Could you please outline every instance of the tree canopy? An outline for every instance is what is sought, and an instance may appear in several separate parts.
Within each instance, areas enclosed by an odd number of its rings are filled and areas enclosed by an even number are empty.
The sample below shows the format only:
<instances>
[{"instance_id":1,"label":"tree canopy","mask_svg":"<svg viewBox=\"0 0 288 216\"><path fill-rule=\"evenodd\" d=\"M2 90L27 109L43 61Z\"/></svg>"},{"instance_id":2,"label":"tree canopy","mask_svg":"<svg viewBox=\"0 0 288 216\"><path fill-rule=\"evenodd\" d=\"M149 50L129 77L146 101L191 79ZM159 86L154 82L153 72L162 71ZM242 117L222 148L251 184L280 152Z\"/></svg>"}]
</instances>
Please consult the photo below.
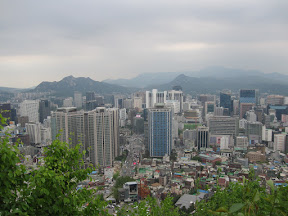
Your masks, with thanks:
<instances>
[{"instance_id":1,"label":"tree canopy","mask_svg":"<svg viewBox=\"0 0 288 216\"><path fill-rule=\"evenodd\" d=\"M88 178L88 174L93 170L92 167L84 168L84 163L82 159L84 152L80 153L80 144L73 148L67 143L56 140L47 148L44 151L43 164L35 169L30 170L20 163L20 153L17 146L9 144L9 133L0 138L0 166L1 170L0 177L0 215L9 215L13 214L26 215L85 215L92 212L102 214L106 214L105 206L106 204L100 197L95 195L96 190L88 190L84 188L81 190L76 190L78 184ZM3 120L1 115L0 119Z\"/></svg>"}]
</instances>

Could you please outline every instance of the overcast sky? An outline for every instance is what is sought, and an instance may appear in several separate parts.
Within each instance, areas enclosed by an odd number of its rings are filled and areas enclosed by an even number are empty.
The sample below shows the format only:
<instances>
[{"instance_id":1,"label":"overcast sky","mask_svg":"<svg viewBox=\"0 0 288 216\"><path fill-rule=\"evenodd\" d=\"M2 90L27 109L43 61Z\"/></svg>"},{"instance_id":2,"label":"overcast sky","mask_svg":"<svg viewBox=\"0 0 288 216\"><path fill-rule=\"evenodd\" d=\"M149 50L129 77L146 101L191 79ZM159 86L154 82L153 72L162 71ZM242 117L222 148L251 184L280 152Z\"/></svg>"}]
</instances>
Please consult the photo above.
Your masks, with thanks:
<instances>
[{"instance_id":1,"label":"overcast sky","mask_svg":"<svg viewBox=\"0 0 288 216\"><path fill-rule=\"evenodd\" d=\"M193 71L206 67L218 65L235 68L260 70L266 73L277 72L288 74L288 0L266 0L155 0L106 0L60 0L56 1L22 0L14 1L0 0L0 86L15 87L30 87L38 85L42 81L57 81L68 75L88 77L100 81L105 79L130 78L142 73L151 72Z\"/></svg>"}]
</instances>

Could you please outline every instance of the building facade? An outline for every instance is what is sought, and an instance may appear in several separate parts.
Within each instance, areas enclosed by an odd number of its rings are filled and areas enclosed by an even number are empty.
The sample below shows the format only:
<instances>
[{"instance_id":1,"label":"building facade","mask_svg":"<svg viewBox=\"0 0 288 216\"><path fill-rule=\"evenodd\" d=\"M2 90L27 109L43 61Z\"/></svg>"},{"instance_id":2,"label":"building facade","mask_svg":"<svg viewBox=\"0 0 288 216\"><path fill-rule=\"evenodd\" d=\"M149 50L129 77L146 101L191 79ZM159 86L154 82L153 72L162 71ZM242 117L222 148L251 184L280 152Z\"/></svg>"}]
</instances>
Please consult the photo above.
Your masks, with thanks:
<instances>
[{"instance_id":1,"label":"building facade","mask_svg":"<svg viewBox=\"0 0 288 216\"><path fill-rule=\"evenodd\" d=\"M85 160L88 160L95 166L99 165L104 167L113 165L114 158L119 155L119 113L117 108L111 108L97 107L96 109L88 112L80 111L76 112L76 108L66 108L58 109L56 112L52 113L51 123L51 127L53 140L56 139L56 134L60 132L60 136L57 138L68 143L74 146L81 143L81 151L86 150Z\"/></svg>"},{"instance_id":2,"label":"building facade","mask_svg":"<svg viewBox=\"0 0 288 216\"><path fill-rule=\"evenodd\" d=\"M39 101L37 100L26 100L21 103L20 102L19 112L20 116L28 116L28 121L31 122L39 122Z\"/></svg>"},{"instance_id":3,"label":"building facade","mask_svg":"<svg viewBox=\"0 0 288 216\"><path fill-rule=\"evenodd\" d=\"M150 155L152 157L163 157L165 154L170 155L170 153L172 149L172 109L166 107L165 108L163 104L159 105L156 105L155 108L151 108L149 109L148 118L148 129L149 145L148 143Z\"/></svg>"}]
</instances>

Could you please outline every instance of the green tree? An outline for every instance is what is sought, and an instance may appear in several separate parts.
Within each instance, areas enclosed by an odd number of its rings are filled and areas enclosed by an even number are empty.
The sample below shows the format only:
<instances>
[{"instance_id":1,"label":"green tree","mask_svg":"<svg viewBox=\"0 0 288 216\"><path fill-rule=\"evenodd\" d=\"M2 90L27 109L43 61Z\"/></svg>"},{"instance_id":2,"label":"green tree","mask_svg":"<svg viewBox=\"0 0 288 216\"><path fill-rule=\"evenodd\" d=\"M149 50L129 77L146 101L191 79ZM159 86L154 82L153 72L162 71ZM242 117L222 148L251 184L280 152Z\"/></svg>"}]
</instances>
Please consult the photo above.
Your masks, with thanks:
<instances>
[{"instance_id":1,"label":"green tree","mask_svg":"<svg viewBox=\"0 0 288 216\"><path fill-rule=\"evenodd\" d=\"M222 190L218 187L216 192L211 199L207 202L204 200L196 204L196 215L240 215L245 215L250 216L255 215L259 216L266 215L276 216L281 215L287 215L288 211L287 207L288 201L287 195L288 187L284 187L276 188L271 180L267 181L267 185L265 186L261 186L258 180L245 180L245 177L243 183L230 183L226 189ZM267 193L266 188L266 186L271 187L270 188L270 193Z\"/></svg>"},{"instance_id":2,"label":"green tree","mask_svg":"<svg viewBox=\"0 0 288 216\"><path fill-rule=\"evenodd\" d=\"M80 145L78 145L74 148L72 148L66 143L56 140L49 147L45 149L44 165L37 170L33 171L30 179L29 180L30 183L28 189L33 196L29 197L31 202L29 210L30 210L29 215L37 215L35 214L43 215L47 214L52 215L76 215L80 213L79 209L88 204L89 208L84 208L84 212L92 210L100 213L103 209L104 204L99 206L99 209L93 208L96 202L100 204L99 200L94 200L93 195L94 191L85 188L77 191L76 188L79 183L87 179L88 174L92 172L92 168L83 169L84 163L82 159L85 152L79 153L80 149Z\"/></svg>"},{"instance_id":3,"label":"green tree","mask_svg":"<svg viewBox=\"0 0 288 216\"><path fill-rule=\"evenodd\" d=\"M198 156L193 156L195 157L191 157L191 160L195 160L201 162L202 162L202 158Z\"/></svg>"},{"instance_id":4,"label":"green tree","mask_svg":"<svg viewBox=\"0 0 288 216\"><path fill-rule=\"evenodd\" d=\"M113 174L113 179L114 181L118 179L117 178L120 176L120 172L119 171Z\"/></svg>"},{"instance_id":5,"label":"green tree","mask_svg":"<svg viewBox=\"0 0 288 216\"><path fill-rule=\"evenodd\" d=\"M221 162L220 161L216 161L215 164L216 165L221 165Z\"/></svg>"},{"instance_id":6,"label":"green tree","mask_svg":"<svg viewBox=\"0 0 288 216\"><path fill-rule=\"evenodd\" d=\"M92 168L83 169L83 155L86 152L80 153L80 144L73 148L69 144L55 140L45 151L44 164L37 169L31 171L27 170L25 166L19 164L19 159L20 155L17 146L9 144L9 135L4 135L0 141L0 165L1 169L0 178L0 215L13 215L17 214L22 215L79 215L98 214L107 215L105 207L107 203L100 197L95 195L96 190L88 190L84 188L81 190L76 190L77 185L82 181L87 179L88 174L92 172ZM0 115L1 122L4 119Z\"/></svg>"},{"instance_id":7,"label":"green tree","mask_svg":"<svg viewBox=\"0 0 288 216\"><path fill-rule=\"evenodd\" d=\"M9 142L10 135L6 134L0 138L0 171L1 169L0 176L0 215L16 214L16 213L20 214L24 214L25 211L29 206L25 200L26 199L24 191L27 191L27 183L24 183L28 180L28 176L26 173L25 175L26 169L23 165L17 165L20 163L18 146L14 145L10 145ZM0 128L2 131L3 127L7 120L1 116L3 115L0 112Z\"/></svg>"},{"instance_id":8,"label":"green tree","mask_svg":"<svg viewBox=\"0 0 288 216\"><path fill-rule=\"evenodd\" d=\"M173 203L173 197L167 196L163 201L159 203L156 198L148 197L144 200L139 203L140 204L136 203L133 207L138 206L134 210L129 212L129 215L135 215L148 216L152 215L153 216L163 215L168 216L179 216L179 209L174 206Z\"/></svg>"}]
</instances>

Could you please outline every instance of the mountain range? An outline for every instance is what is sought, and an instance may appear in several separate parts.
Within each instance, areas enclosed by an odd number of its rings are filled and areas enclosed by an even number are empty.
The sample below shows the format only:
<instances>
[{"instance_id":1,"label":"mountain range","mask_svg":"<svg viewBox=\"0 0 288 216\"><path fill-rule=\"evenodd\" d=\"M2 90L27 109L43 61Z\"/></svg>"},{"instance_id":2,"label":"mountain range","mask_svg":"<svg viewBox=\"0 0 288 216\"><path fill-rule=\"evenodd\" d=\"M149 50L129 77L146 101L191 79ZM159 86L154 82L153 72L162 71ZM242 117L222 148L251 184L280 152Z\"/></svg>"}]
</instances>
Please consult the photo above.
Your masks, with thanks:
<instances>
[{"instance_id":1,"label":"mountain range","mask_svg":"<svg viewBox=\"0 0 288 216\"><path fill-rule=\"evenodd\" d=\"M59 96L73 96L75 90L83 93L91 91L93 91L100 94L108 94L119 93L124 94L133 92L136 88L129 88L113 84L106 83L93 80L91 78L87 77L80 77L76 78L72 76L68 76L57 82L58 81L50 82L44 82L40 83L37 87L32 90L29 90L29 92L51 92L52 95Z\"/></svg>"},{"instance_id":2,"label":"mountain range","mask_svg":"<svg viewBox=\"0 0 288 216\"><path fill-rule=\"evenodd\" d=\"M169 72L147 73L141 74L131 79L104 80L103 82L106 82L111 84L115 84L127 87L152 88L150 86L158 86L163 84L167 84L174 81L175 82L180 79L176 77L184 75L188 77L192 77L196 80L201 80L204 78L208 79L226 80L225 84L230 85L226 82L234 79L238 80L239 78L244 79L242 83L239 82L240 85L245 85L246 81L249 82L253 81L257 85L261 85L263 80L265 82L270 80L274 84L279 82L287 85L288 80L288 76L283 74L277 73L265 73L255 70L248 70L228 68L218 66L204 68L198 71L191 72L187 71L181 72ZM207 88L207 86L200 86L200 88ZM226 88L225 85L221 87ZM259 81L256 81L258 77ZM235 83L235 80L232 82Z\"/></svg>"},{"instance_id":3,"label":"mountain range","mask_svg":"<svg viewBox=\"0 0 288 216\"><path fill-rule=\"evenodd\" d=\"M233 69L221 67L210 67L194 72L167 72L149 73L141 74L134 78L130 79L106 80L101 82L93 80L88 77L80 77L76 78L72 76L66 77L59 81L49 82L43 82L33 89L26 89L25 92L51 92L51 95L67 97L68 96L73 96L75 90L84 93L89 91L93 91L100 94L129 94L139 90L150 90L154 88L161 90L169 90L173 88L173 86L181 86L184 92L194 95L201 93L211 93L215 94L224 89L229 89L236 92L240 89L258 89L262 92L266 92L272 94L277 94L288 95L288 76L280 73L272 73L266 74L260 71L252 70ZM17 89L0 87L0 94L6 98L15 91L19 92L20 89Z\"/></svg>"},{"instance_id":4,"label":"mountain range","mask_svg":"<svg viewBox=\"0 0 288 216\"><path fill-rule=\"evenodd\" d=\"M222 78L208 77L196 78L198 77L191 77L181 74L175 78L175 79L168 83L160 85L151 85L146 89L151 89L156 88L159 90L169 90L173 88L173 86L181 86L184 92L193 95L204 93L216 94L225 89L229 89L237 93L241 89L259 89L260 92L265 92L271 94L275 94L288 95L288 86L287 81L282 81L282 82L268 78L256 76L252 76L246 77L248 76L241 77L241 76L233 78L231 77Z\"/></svg>"}]
</instances>

